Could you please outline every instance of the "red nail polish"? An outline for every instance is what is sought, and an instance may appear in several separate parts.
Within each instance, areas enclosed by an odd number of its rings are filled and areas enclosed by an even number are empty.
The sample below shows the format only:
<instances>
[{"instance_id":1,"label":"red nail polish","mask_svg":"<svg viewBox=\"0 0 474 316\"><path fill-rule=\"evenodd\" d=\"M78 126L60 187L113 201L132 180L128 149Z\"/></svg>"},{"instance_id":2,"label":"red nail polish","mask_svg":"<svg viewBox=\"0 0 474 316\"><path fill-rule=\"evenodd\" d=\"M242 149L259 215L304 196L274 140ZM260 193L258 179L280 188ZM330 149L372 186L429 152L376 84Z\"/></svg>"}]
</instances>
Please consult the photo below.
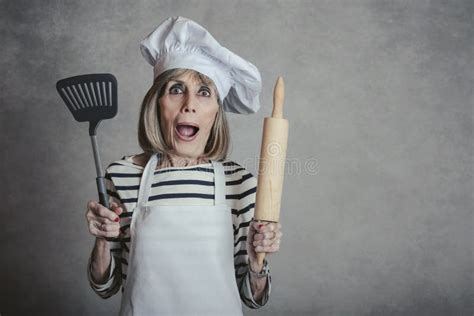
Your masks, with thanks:
<instances>
[{"instance_id":1,"label":"red nail polish","mask_svg":"<svg viewBox=\"0 0 474 316\"><path fill-rule=\"evenodd\" d=\"M263 226L264 228L264 224L259 224L258 227L260 230Z\"/></svg>"},{"instance_id":2,"label":"red nail polish","mask_svg":"<svg viewBox=\"0 0 474 316\"><path fill-rule=\"evenodd\" d=\"M120 218L118 216L115 220L115 222L119 222L120 220Z\"/></svg>"}]
</instances>

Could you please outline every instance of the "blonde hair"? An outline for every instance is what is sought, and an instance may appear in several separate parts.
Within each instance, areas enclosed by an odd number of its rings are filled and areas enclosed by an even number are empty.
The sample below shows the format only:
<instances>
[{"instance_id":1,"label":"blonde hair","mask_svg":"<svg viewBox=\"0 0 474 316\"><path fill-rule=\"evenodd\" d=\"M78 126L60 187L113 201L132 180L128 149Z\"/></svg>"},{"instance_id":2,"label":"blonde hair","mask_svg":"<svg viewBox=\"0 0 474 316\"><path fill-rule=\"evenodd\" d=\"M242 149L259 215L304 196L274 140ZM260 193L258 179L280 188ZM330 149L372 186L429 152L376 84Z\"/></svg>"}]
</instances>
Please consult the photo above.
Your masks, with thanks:
<instances>
[{"instance_id":1,"label":"blonde hair","mask_svg":"<svg viewBox=\"0 0 474 316\"><path fill-rule=\"evenodd\" d=\"M141 107L138 126L138 137L139 145L146 154L151 155L155 153L160 153L164 154L173 149L171 145L166 142L160 124L160 110L159 99L164 94L167 83L184 74L190 73L193 77L202 83L213 87L217 97L218 106L218 111L209 135L203 154L200 158L206 158L212 160L223 160L227 158L230 142L230 134L226 116L222 106L222 101L212 80L208 77L196 71L189 69L171 69L162 73L155 79L153 84L144 97Z\"/></svg>"}]
</instances>

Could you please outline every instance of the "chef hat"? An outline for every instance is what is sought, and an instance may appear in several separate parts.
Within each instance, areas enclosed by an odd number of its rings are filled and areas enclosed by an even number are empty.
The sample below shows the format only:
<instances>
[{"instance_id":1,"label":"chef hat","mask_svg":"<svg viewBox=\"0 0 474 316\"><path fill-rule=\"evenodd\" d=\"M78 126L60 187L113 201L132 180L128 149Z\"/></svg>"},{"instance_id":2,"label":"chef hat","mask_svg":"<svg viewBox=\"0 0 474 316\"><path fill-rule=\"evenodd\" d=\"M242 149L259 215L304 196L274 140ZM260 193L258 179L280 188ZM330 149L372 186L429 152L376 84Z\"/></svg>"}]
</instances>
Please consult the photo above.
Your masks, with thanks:
<instances>
[{"instance_id":1,"label":"chef hat","mask_svg":"<svg viewBox=\"0 0 474 316\"><path fill-rule=\"evenodd\" d=\"M261 77L257 68L251 63L245 60L219 44L207 30L192 20L183 17L178 16L168 18L163 22L140 43L140 49L143 56L154 69L154 78L167 70L177 68L185 68L197 71L212 79L218 91L223 104L224 111L243 114L248 114L257 112L260 106L259 101L259 95L261 91Z\"/></svg>"}]
</instances>

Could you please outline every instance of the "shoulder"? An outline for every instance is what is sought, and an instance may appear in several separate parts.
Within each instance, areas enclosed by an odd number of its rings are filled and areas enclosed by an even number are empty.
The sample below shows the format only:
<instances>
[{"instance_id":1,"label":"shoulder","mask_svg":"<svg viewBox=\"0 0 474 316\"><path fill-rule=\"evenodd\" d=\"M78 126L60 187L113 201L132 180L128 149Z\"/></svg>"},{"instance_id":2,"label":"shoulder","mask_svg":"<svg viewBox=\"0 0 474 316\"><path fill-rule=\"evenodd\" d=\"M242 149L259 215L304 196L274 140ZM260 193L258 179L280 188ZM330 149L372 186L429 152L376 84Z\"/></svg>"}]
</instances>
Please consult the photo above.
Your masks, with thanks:
<instances>
[{"instance_id":1,"label":"shoulder","mask_svg":"<svg viewBox=\"0 0 474 316\"><path fill-rule=\"evenodd\" d=\"M243 187L255 187L257 184L257 179L249 169L245 165L230 159L221 160L222 165L223 164L225 176L226 176L227 185L239 185Z\"/></svg>"},{"instance_id":2,"label":"shoulder","mask_svg":"<svg viewBox=\"0 0 474 316\"><path fill-rule=\"evenodd\" d=\"M146 161L147 157L142 153L142 154L123 155L122 158L116 160L110 163L109 164L106 169L106 173L123 172L140 172L143 170L143 166L146 165Z\"/></svg>"}]
</instances>

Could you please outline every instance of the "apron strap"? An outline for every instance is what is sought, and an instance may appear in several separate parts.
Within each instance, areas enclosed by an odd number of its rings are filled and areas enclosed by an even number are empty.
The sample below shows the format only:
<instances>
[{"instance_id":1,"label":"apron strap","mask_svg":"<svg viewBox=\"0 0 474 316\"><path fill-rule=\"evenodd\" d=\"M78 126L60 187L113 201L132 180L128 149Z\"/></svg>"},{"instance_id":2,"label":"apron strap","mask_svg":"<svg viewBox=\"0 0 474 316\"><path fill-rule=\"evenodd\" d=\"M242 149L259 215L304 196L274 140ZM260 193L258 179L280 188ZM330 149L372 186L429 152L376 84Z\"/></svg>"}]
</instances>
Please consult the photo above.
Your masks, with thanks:
<instances>
[{"instance_id":1,"label":"apron strap","mask_svg":"<svg viewBox=\"0 0 474 316\"><path fill-rule=\"evenodd\" d=\"M137 206L147 206L150 193L153 181L153 176L158 162L158 158L159 152L151 156L145 167L141 178L138 197Z\"/></svg>"},{"instance_id":2,"label":"apron strap","mask_svg":"<svg viewBox=\"0 0 474 316\"><path fill-rule=\"evenodd\" d=\"M226 196L225 198L226 186L224 168L221 162L212 160L212 162L214 169L214 190L215 194L214 198L214 204L217 205L222 205L226 203Z\"/></svg>"}]
</instances>

